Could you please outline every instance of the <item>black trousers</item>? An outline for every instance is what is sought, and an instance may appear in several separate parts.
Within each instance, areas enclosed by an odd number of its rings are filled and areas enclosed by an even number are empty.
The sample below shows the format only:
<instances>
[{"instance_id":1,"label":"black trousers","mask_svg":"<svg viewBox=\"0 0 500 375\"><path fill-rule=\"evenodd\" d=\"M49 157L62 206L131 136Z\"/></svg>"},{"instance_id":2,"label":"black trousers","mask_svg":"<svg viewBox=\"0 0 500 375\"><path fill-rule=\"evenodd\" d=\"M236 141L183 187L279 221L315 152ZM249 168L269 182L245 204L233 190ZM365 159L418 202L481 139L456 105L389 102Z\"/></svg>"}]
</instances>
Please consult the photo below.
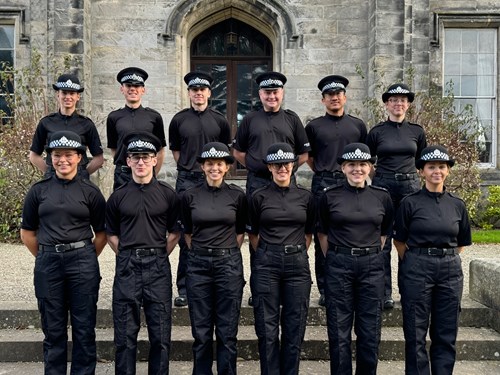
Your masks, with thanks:
<instances>
[{"instance_id":1,"label":"black trousers","mask_svg":"<svg viewBox=\"0 0 500 375\"><path fill-rule=\"evenodd\" d=\"M182 231L178 244L180 249L178 262L176 282L178 293L180 295L186 296L186 274L188 255L188 251L189 249L185 241L184 234ZM205 181L205 176L200 172L178 171L178 174L176 182L176 191L179 196L186 190L192 187L199 185Z\"/></svg>"},{"instance_id":2,"label":"black trousers","mask_svg":"<svg viewBox=\"0 0 500 375\"><path fill-rule=\"evenodd\" d=\"M150 346L148 362L148 374L168 374L171 336L172 282L170 264L166 253L154 255L139 257L129 250L120 251L116 259L116 270L113 288L113 310L115 353L115 374L136 374L137 337L140 327L140 310L143 305L148 331Z\"/></svg>"},{"instance_id":3,"label":"black trousers","mask_svg":"<svg viewBox=\"0 0 500 375\"><path fill-rule=\"evenodd\" d=\"M421 183L419 178L404 180L398 180L379 175L376 174L372 182L373 185L385 188L389 191L393 204L394 212L396 212L399 206L401 199L408 194L421 190ZM384 256L385 281L384 296L385 300L392 298L392 284L391 261L392 240L392 236L388 235L386 239L384 247L382 251Z\"/></svg>"},{"instance_id":4,"label":"black trousers","mask_svg":"<svg viewBox=\"0 0 500 375\"><path fill-rule=\"evenodd\" d=\"M417 253L411 250L407 250L400 264L399 281L403 315L403 326L405 338L405 374L434 375L452 374L456 357L456 340L458 329L460 306L463 289L463 276L460 255L431 256ZM428 330L431 339L430 352L430 368L428 354L426 348L426 338Z\"/></svg>"},{"instance_id":5,"label":"black trousers","mask_svg":"<svg viewBox=\"0 0 500 375\"><path fill-rule=\"evenodd\" d=\"M336 186L340 184L345 180L345 176L341 173L330 174L332 175L321 175L315 174L312 179L311 186L311 192L315 195L316 207L319 207L319 202L325 188L332 186ZM324 295L325 286L324 288L325 278L324 274L325 266L325 257L321 248L316 229L314 233L315 265L315 271L317 287L321 295Z\"/></svg>"},{"instance_id":6,"label":"black trousers","mask_svg":"<svg viewBox=\"0 0 500 375\"><path fill-rule=\"evenodd\" d=\"M238 328L244 284L242 257L239 249L231 249L231 252L223 256L215 256L201 255L192 251L188 252L186 283L192 334L194 339L193 348L193 374L212 374L213 356L213 336L215 328L216 342L216 349L217 371L218 375L227 375L236 374L237 347L236 349Z\"/></svg>"},{"instance_id":7,"label":"black trousers","mask_svg":"<svg viewBox=\"0 0 500 375\"><path fill-rule=\"evenodd\" d=\"M251 267L251 293L252 291L256 334L258 339L261 375L287 375L298 374L301 348L305 333L311 287L311 277L308 256L306 251L290 254L275 250L265 249L259 246L254 255ZM281 325L281 341L280 338L280 323ZM280 312L280 300L282 305Z\"/></svg>"},{"instance_id":8,"label":"black trousers","mask_svg":"<svg viewBox=\"0 0 500 375\"><path fill-rule=\"evenodd\" d=\"M83 248L62 253L39 251L35 261L34 278L35 293L37 298L44 338L43 346L45 374L67 374L67 343L68 309L70 314L73 340L71 374L95 374L96 354L95 330L97 305L100 276L99 267L94 245L90 244Z\"/></svg>"},{"instance_id":9,"label":"black trousers","mask_svg":"<svg viewBox=\"0 0 500 375\"><path fill-rule=\"evenodd\" d=\"M361 256L355 256L336 253L330 248L326 256L325 279L325 292L330 358L331 374L347 375L352 373L351 331L354 323L354 329L356 336L356 374L362 375L376 374L382 322L382 308L384 288L384 262L382 253L377 253Z\"/></svg>"}]
</instances>

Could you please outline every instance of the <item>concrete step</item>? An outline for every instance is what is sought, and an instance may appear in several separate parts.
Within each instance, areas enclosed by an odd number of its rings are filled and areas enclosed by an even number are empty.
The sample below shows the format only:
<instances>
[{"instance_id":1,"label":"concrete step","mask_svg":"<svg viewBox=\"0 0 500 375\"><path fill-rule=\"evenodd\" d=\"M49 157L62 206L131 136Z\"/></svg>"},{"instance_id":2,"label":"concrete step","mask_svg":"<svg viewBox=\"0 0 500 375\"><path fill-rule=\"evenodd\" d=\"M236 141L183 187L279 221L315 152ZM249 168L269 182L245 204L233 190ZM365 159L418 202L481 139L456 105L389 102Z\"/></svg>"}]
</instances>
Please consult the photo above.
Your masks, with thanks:
<instances>
[{"instance_id":1,"label":"concrete step","mask_svg":"<svg viewBox=\"0 0 500 375\"><path fill-rule=\"evenodd\" d=\"M23 302L0 302L0 329L17 328L40 328L40 316L36 305ZM480 327L485 326L489 327L493 315L491 309L468 298L464 298L462 305L462 312L460 318L460 325L463 327ZM383 311L383 325L386 327L402 327L402 315L400 303L397 301L394 310ZM318 325L322 326L326 325L326 313L325 308L311 302L308 317L308 325L313 326ZM190 325L190 321L187 307L179 308L174 307L172 310L172 321L174 326L185 326ZM97 321L97 328L108 328L113 326L112 312L110 308L103 308L101 306L98 310ZM253 311L252 307L248 306L245 302L241 310L240 326L250 326L254 324ZM143 316L142 322L146 322Z\"/></svg>"},{"instance_id":2,"label":"concrete step","mask_svg":"<svg viewBox=\"0 0 500 375\"><path fill-rule=\"evenodd\" d=\"M500 334L490 328L482 328L462 327L459 331L457 343L457 360L472 361L500 361ZM38 329L3 329L0 335L0 362L42 361L42 347L43 333ZM328 345L326 326L309 326L306 330L306 334L302 356L304 360L329 360ZM382 341L380 347L380 360L400 361L404 359L404 341L402 329L398 327L384 327L382 331ZM189 326L174 326L172 332L172 342L171 361L191 361L191 347L193 340L191 336L191 330ZM257 342L254 327L250 326L241 326L238 335L238 356L244 360L258 360ZM97 329L98 355L101 360L114 360L113 328L105 329ZM147 361L148 346L147 329L141 329L138 340L138 361Z\"/></svg>"},{"instance_id":3,"label":"concrete step","mask_svg":"<svg viewBox=\"0 0 500 375\"><path fill-rule=\"evenodd\" d=\"M456 361L453 375L496 375L500 374L500 361ZM0 363L0 374L5 375L17 375L22 374L39 375L43 375L43 364L38 362L33 363L19 362L8 363L8 362ZM300 373L311 375L323 375L329 373L329 361L301 361L300 366ZM385 375L400 375L404 373L404 362L400 361L379 361L378 368L378 373ZM191 375L192 371L192 361L170 361L170 373L177 375ZM238 373L243 375L254 374L260 374L259 361L238 361L237 366ZM97 363L96 375L110 375L114 374L114 362ZM148 375L147 368L148 364L145 362L138 362L136 367L137 369L137 375ZM216 373L216 369L214 364L214 373ZM69 370L70 365L68 365L68 374Z\"/></svg>"}]
</instances>

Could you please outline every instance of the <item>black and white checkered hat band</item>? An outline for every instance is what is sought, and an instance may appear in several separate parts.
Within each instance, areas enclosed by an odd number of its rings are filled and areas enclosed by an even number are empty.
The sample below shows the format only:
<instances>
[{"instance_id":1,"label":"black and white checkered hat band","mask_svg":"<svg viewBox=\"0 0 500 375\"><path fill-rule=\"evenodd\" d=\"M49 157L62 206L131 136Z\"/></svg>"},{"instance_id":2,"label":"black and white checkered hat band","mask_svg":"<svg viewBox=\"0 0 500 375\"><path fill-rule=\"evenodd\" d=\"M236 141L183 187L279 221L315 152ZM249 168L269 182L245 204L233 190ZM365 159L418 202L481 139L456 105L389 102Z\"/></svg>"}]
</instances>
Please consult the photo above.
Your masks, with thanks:
<instances>
[{"instance_id":1,"label":"black and white checkered hat band","mask_svg":"<svg viewBox=\"0 0 500 375\"><path fill-rule=\"evenodd\" d=\"M80 84L74 83L70 80L65 81L67 82L59 82L55 83L55 86L59 89L61 90L68 89L80 90L81 88Z\"/></svg>"},{"instance_id":2,"label":"black and white checkered hat band","mask_svg":"<svg viewBox=\"0 0 500 375\"><path fill-rule=\"evenodd\" d=\"M225 158L231 155L229 153L225 151L221 151L217 150L213 147L208 151L202 152L201 157L201 158L206 159L212 159Z\"/></svg>"},{"instance_id":3,"label":"black and white checkered hat band","mask_svg":"<svg viewBox=\"0 0 500 375\"><path fill-rule=\"evenodd\" d=\"M152 143L140 140L137 140L130 143L129 144L127 148L129 150L138 148L139 149L144 149L149 150L155 152L157 151L155 146Z\"/></svg>"},{"instance_id":4,"label":"black and white checkered hat band","mask_svg":"<svg viewBox=\"0 0 500 375\"><path fill-rule=\"evenodd\" d=\"M409 94L410 92L411 91L402 88L402 87L399 86L396 88L388 91L389 94Z\"/></svg>"},{"instance_id":5,"label":"black and white checkered hat band","mask_svg":"<svg viewBox=\"0 0 500 375\"><path fill-rule=\"evenodd\" d=\"M210 87L210 83L208 80L197 77L196 78L189 81L188 86L193 86L204 85L208 87Z\"/></svg>"},{"instance_id":6,"label":"black and white checkered hat band","mask_svg":"<svg viewBox=\"0 0 500 375\"><path fill-rule=\"evenodd\" d=\"M358 148L353 152L349 152L342 155L342 158L345 160L368 160L372 158L372 157L369 153L363 152Z\"/></svg>"},{"instance_id":7,"label":"black and white checkered hat band","mask_svg":"<svg viewBox=\"0 0 500 375\"><path fill-rule=\"evenodd\" d=\"M49 149L58 148L79 148L82 146L80 142L73 140L67 139L67 138L63 136L63 137L57 140L54 140L49 143Z\"/></svg>"},{"instance_id":8,"label":"black and white checkered hat band","mask_svg":"<svg viewBox=\"0 0 500 375\"><path fill-rule=\"evenodd\" d=\"M322 92L329 90L336 89L344 89L345 91L345 87L342 83L336 82L331 82L323 87Z\"/></svg>"},{"instance_id":9,"label":"black and white checkered hat band","mask_svg":"<svg viewBox=\"0 0 500 375\"><path fill-rule=\"evenodd\" d=\"M285 152L281 149L276 152L277 153L269 154L267 155L266 160L267 163L274 163L278 162L294 160L295 156L293 152Z\"/></svg>"},{"instance_id":10,"label":"black and white checkered hat band","mask_svg":"<svg viewBox=\"0 0 500 375\"><path fill-rule=\"evenodd\" d=\"M121 78L121 82L124 82L132 80L132 81L136 81L144 83L144 78L136 74L132 74L130 75L126 75Z\"/></svg>"},{"instance_id":11,"label":"black and white checkered hat band","mask_svg":"<svg viewBox=\"0 0 500 375\"><path fill-rule=\"evenodd\" d=\"M435 149L435 150L426 154L421 156L421 161L438 160L449 161L449 155L437 149Z\"/></svg>"},{"instance_id":12,"label":"black and white checkered hat band","mask_svg":"<svg viewBox=\"0 0 500 375\"><path fill-rule=\"evenodd\" d=\"M273 86L277 87L281 87L283 86L283 82L281 80L273 79L268 79L260 82L260 87L269 87Z\"/></svg>"}]
</instances>

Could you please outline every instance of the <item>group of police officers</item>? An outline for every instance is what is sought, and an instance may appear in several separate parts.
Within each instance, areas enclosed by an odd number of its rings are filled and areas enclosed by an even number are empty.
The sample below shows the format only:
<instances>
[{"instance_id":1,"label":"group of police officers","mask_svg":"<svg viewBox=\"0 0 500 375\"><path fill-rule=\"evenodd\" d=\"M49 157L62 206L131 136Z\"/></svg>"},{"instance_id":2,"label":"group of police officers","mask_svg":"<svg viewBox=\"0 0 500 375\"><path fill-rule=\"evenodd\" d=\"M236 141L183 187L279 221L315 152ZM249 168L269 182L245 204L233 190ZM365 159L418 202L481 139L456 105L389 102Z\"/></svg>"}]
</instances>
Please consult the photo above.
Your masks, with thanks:
<instances>
[{"instance_id":1,"label":"group of police officers","mask_svg":"<svg viewBox=\"0 0 500 375\"><path fill-rule=\"evenodd\" d=\"M326 113L304 126L295 112L282 108L286 76L277 72L265 72L256 77L262 109L245 115L232 142L229 124L222 114L208 106L213 78L205 72L191 72L184 77L191 105L174 116L169 126L169 143L178 171L175 189L156 178L163 162L166 143L163 120L158 112L141 104L148 72L131 66L116 75L126 106L110 113L106 123L108 144L115 164L113 192L107 202L88 176L103 165L103 150L93 121L75 111L83 88L75 75L62 74L54 85L60 110L43 118L36 129L29 160L46 175L28 191L23 210L21 238L35 258L35 288L44 334L44 365L46 374L66 374L68 310L70 315L73 339L72 374L94 374L96 359L95 322L100 275L97 258L107 242L116 254L116 270L113 288L113 310L116 374L135 374L141 306L144 310L150 342L149 374L168 374L171 336L172 282L169 255L179 243L176 306L189 306L193 338L193 374L212 374L214 329L218 374L236 374L236 341L244 283L241 248L245 232L249 237L251 257L251 289L262 374L298 374L301 347L304 337L312 282L307 251L314 235L316 277L322 306L326 306L332 374L352 374L351 332L353 325L357 337L356 374L376 374L382 310L393 308L390 257L392 235L400 258L399 279L406 343L406 373L415 374L452 374L463 281L459 252L471 243L469 222L463 201L446 191L444 182L454 161L443 146L428 146L423 128L404 119L415 94L403 83L391 85L382 96L389 118L368 131L362 120L345 113L348 79L338 75L327 76L318 83ZM246 192L223 179L235 160L248 169ZM294 173L305 162L314 172L310 191L296 184ZM430 362L425 345L430 319L431 337ZM93 157L89 163L87 147Z\"/></svg>"}]
</instances>

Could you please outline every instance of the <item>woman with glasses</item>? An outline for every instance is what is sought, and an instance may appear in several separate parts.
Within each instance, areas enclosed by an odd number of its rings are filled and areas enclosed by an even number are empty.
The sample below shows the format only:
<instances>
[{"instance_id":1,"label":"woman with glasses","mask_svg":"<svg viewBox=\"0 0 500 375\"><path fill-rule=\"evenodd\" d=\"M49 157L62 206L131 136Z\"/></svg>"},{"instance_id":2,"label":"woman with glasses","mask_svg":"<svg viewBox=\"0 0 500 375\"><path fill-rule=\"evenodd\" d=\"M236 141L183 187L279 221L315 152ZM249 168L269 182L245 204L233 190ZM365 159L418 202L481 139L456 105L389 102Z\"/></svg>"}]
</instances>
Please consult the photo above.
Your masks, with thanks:
<instances>
[{"instance_id":1,"label":"woman with glasses","mask_svg":"<svg viewBox=\"0 0 500 375\"><path fill-rule=\"evenodd\" d=\"M329 342L331 374L352 375L351 333L353 324L356 337L356 373L365 375L376 374L382 321L382 307L384 292L384 265L381 250L392 225L393 213L391 197L385 189L367 185L367 179L375 161L366 145L361 143L351 143L343 148L343 152L337 160L346 179L342 184L327 188L321 197L318 209L319 215L318 235L322 249L326 259L325 270L325 296Z\"/></svg>"},{"instance_id":2,"label":"woman with glasses","mask_svg":"<svg viewBox=\"0 0 500 375\"><path fill-rule=\"evenodd\" d=\"M471 230L467 211L464 202L459 198L446 190L445 181L454 163L446 148L438 145L425 148L416 163L419 173L424 179L425 183L421 190L406 197L402 200L396 216L394 228L394 243L401 259L399 277L403 317L403 326L405 338L405 374L452 374L456 357L456 343L463 286L463 277L460 254L465 246L471 245ZM426 348L426 339L428 332L431 340L429 357Z\"/></svg>"},{"instance_id":3,"label":"woman with glasses","mask_svg":"<svg viewBox=\"0 0 500 375\"><path fill-rule=\"evenodd\" d=\"M193 351L193 374L212 374L213 358L213 336L215 327L217 374L236 374L237 348L236 349L238 327L244 284L242 256L240 250L243 241L247 219L247 201L244 191L235 185L225 183L224 178L234 160L225 144L218 142L210 142L203 146L201 155L196 158L205 176L205 183L186 190L182 198L182 219L188 251L186 275L186 286L192 333L194 338Z\"/></svg>"},{"instance_id":4,"label":"woman with glasses","mask_svg":"<svg viewBox=\"0 0 500 375\"><path fill-rule=\"evenodd\" d=\"M427 145L424 129L420 125L406 121L405 117L410 105L414 99L415 95L406 84L397 83L390 86L382 95L382 99L385 105L388 116L387 120L376 125L369 131L366 142L370 149L371 154L377 157L375 172L372 184L387 189L391 195L395 211L404 196L420 189L420 183L415 166L415 159ZM395 306L392 294L391 259L390 255L392 247L389 235L383 249L385 274L384 309L391 309Z\"/></svg>"},{"instance_id":5,"label":"woman with glasses","mask_svg":"<svg viewBox=\"0 0 500 375\"><path fill-rule=\"evenodd\" d=\"M55 173L33 185L26 196L22 213L21 238L28 249L35 257L34 284L44 337L43 349L45 374L67 374L68 310L71 318L72 336L72 355L71 374L95 374L96 360L95 326L100 275L97 257L103 249L106 243L104 216L105 212L105 200L98 187L86 179L81 178L78 173L78 166L86 149L78 135L69 131L58 131L50 136L46 151L50 154Z\"/></svg>"},{"instance_id":6,"label":"woman with glasses","mask_svg":"<svg viewBox=\"0 0 500 375\"><path fill-rule=\"evenodd\" d=\"M261 374L298 374L301 348L305 332L311 286L311 277L307 252L312 236L315 220L314 198L310 191L296 185L292 180L292 171L297 158L289 144L283 143L275 143L268 148L265 161L272 176L272 184L257 190L252 194L249 205L249 237L252 247L255 251L251 265L251 285L255 322L255 328L258 340Z\"/></svg>"}]
</instances>

